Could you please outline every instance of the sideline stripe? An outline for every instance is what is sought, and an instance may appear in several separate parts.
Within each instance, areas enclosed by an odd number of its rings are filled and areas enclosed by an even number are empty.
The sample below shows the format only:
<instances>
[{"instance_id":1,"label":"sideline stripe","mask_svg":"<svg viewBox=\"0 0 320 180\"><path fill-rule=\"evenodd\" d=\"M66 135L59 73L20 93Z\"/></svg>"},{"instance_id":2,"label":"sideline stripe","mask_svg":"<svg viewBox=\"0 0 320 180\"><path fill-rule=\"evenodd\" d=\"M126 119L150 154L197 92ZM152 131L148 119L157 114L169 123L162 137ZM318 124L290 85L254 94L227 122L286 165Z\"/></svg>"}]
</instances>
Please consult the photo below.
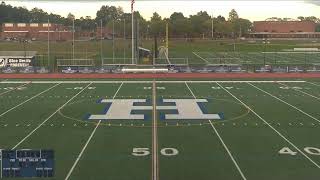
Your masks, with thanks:
<instances>
[{"instance_id":1,"label":"sideline stripe","mask_svg":"<svg viewBox=\"0 0 320 180\"><path fill-rule=\"evenodd\" d=\"M96 126L92 132L86 143L82 149L76 160L71 168L68 173L65 179L66 180L68 180L72 173L74 169L78 163L80 159L86 148L90 142L92 138L95 133L101 122L101 120L99 120Z\"/></svg>"},{"instance_id":2,"label":"sideline stripe","mask_svg":"<svg viewBox=\"0 0 320 180\"><path fill-rule=\"evenodd\" d=\"M92 132L86 143L82 149L80 153L75 161L73 165L69 171L66 177L65 176L65 180L68 180L70 177L74 169L80 160L84 152L91 140L95 133L101 122L101 120L99 120L96 126ZM120 86L118 88L112 99L114 99L118 93L121 88L123 84L123 81Z\"/></svg>"},{"instance_id":3,"label":"sideline stripe","mask_svg":"<svg viewBox=\"0 0 320 180\"><path fill-rule=\"evenodd\" d=\"M59 85L61 84L59 83L60 84L55 84L55 85L47 89L32 97L17 105L4 112L1 114L0 113L0 117L1 117L11 111L28 102L44 93L54 88Z\"/></svg>"},{"instance_id":4,"label":"sideline stripe","mask_svg":"<svg viewBox=\"0 0 320 180\"><path fill-rule=\"evenodd\" d=\"M60 107L46 119L33 130L18 143L12 148L12 150L15 149L29 137L36 131L45 123L59 111L63 108L71 101L86 89L88 88L86 87L88 87L93 83L91 83L89 84L75 95Z\"/></svg>"},{"instance_id":5,"label":"sideline stripe","mask_svg":"<svg viewBox=\"0 0 320 180\"><path fill-rule=\"evenodd\" d=\"M320 98L311 94L308 93L299 89L294 89L293 87L293 90L300 92L306 95L314 98L318 100L320 100ZM287 87L290 87L288 85L278 82L278 84L283 85Z\"/></svg>"},{"instance_id":6,"label":"sideline stripe","mask_svg":"<svg viewBox=\"0 0 320 180\"><path fill-rule=\"evenodd\" d=\"M149 84L153 82L154 81L7 81L5 82L0 82L0 84L15 84L28 83L41 84L60 83L66 83L64 84L72 83L70 84L79 83L86 83L84 84L91 83L112 83L110 84L117 83L123 83L121 82L130 83L145 83ZM200 81L202 80L196 81L197 80L193 81L192 80L190 81L186 81L189 83L213 83L217 82L222 83L248 83L246 82L255 83L272 83L279 82L288 83L292 82L297 83L304 83L307 81L258 81L260 80L252 81L245 81L241 80L231 81L232 80L226 81ZM155 82L160 83L182 83L186 82L185 80L177 81L167 81L165 80L163 81L160 80Z\"/></svg>"},{"instance_id":7,"label":"sideline stripe","mask_svg":"<svg viewBox=\"0 0 320 180\"><path fill-rule=\"evenodd\" d=\"M25 81L21 83L24 84L19 86L18 86L10 90L0 93L0 96L4 94L8 93L15 90L19 88L27 85L30 84L30 80L29 82ZM0 82L1 84L2 82L3 81Z\"/></svg>"},{"instance_id":8,"label":"sideline stripe","mask_svg":"<svg viewBox=\"0 0 320 180\"><path fill-rule=\"evenodd\" d=\"M193 54L199 58L204 61L208 64L210 64L210 62L196 53L197 52L192 52Z\"/></svg>"},{"instance_id":9,"label":"sideline stripe","mask_svg":"<svg viewBox=\"0 0 320 180\"><path fill-rule=\"evenodd\" d=\"M219 133L211 121L212 120L208 120L211 126L215 133L218 137L224 148L227 152L233 163L235 165L243 180L246 180L246 178L238 164L234 158L231 152L227 146L224 142ZM196 99L196 97L188 85L186 81L185 84L195 99Z\"/></svg>"},{"instance_id":10,"label":"sideline stripe","mask_svg":"<svg viewBox=\"0 0 320 180\"><path fill-rule=\"evenodd\" d=\"M242 105L248 109L256 116L261 120L267 125L277 134L288 143L293 147L299 152L308 160L318 168L320 168L320 165L319 165L315 162L308 156L302 151L294 144L288 139L277 130L269 123L246 104L239 99L229 91L222 86L218 83L217 83L220 87L235 99L241 103Z\"/></svg>"},{"instance_id":11,"label":"sideline stripe","mask_svg":"<svg viewBox=\"0 0 320 180\"><path fill-rule=\"evenodd\" d=\"M266 94L267 94L272 97L285 104L295 109L305 115L309 117L318 122L320 122L320 120L305 112L293 105L292 105L285 101L277 97L266 91L265 91L262 89L250 83L248 83L248 84Z\"/></svg>"},{"instance_id":12,"label":"sideline stripe","mask_svg":"<svg viewBox=\"0 0 320 180\"><path fill-rule=\"evenodd\" d=\"M152 132L152 156L152 180L158 180L159 178L159 169L158 152L158 145L157 128L157 123L156 116L157 118L156 101L156 81L153 81L153 115Z\"/></svg>"}]
</instances>

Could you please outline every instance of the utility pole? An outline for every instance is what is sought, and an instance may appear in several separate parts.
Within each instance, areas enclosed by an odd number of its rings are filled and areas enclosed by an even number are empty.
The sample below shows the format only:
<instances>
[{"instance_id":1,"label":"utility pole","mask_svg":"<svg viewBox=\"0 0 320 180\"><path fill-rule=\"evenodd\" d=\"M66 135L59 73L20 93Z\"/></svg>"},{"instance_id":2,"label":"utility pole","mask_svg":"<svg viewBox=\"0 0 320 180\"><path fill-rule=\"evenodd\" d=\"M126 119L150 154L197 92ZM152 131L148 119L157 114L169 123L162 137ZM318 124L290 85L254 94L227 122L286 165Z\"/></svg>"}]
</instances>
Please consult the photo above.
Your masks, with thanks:
<instances>
[{"instance_id":1,"label":"utility pole","mask_svg":"<svg viewBox=\"0 0 320 180\"><path fill-rule=\"evenodd\" d=\"M213 41L213 16L212 14L211 21L211 37Z\"/></svg>"},{"instance_id":2,"label":"utility pole","mask_svg":"<svg viewBox=\"0 0 320 180\"><path fill-rule=\"evenodd\" d=\"M74 18L73 20L73 24L72 37L72 58L74 61L74 50L75 52L74 45L74 37L75 39L74 34L75 30L74 23Z\"/></svg>"}]
</instances>

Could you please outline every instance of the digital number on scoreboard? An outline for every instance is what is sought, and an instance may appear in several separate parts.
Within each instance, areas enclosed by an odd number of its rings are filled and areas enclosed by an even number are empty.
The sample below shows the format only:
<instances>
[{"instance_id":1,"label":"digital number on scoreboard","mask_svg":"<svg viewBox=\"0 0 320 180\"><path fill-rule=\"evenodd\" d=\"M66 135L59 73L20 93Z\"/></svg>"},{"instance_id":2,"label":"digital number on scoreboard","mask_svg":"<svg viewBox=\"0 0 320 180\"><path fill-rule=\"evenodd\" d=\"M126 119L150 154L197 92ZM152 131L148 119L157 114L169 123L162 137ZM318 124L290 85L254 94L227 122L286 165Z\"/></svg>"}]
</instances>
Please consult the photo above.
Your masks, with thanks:
<instances>
[{"instance_id":1,"label":"digital number on scoreboard","mask_svg":"<svg viewBox=\"0 0 320 180\"><path fill-rule=\"evenodd\" d=\"M1 177L4 178L30 177L54 177L54 150L32 150L28 149L28 150L22 149L24 150L2 150L0 156L1 154Z\"/></svg>"}]
</instances>

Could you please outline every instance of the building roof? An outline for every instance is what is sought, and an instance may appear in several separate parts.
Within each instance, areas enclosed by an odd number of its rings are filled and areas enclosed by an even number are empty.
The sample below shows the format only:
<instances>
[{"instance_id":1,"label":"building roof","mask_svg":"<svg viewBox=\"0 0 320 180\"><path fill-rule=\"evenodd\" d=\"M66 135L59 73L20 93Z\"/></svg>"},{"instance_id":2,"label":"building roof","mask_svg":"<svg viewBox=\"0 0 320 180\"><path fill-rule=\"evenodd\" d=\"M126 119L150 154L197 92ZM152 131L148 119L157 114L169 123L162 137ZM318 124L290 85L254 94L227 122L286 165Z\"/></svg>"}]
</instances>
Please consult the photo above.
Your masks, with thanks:
<instances>
[{"instance_id":1,"label":"building roof","mask_svg":"<svg viewBox=\"0 0 320 180\"><path fill-rule=\"evenodd\" d=\"M37 51L0 51L0 56L5 57L3 56L8 57L21 57L30 56L28 57L32 56L32 57L36 55L37 53Z\"/></svg>"}]
</instances>

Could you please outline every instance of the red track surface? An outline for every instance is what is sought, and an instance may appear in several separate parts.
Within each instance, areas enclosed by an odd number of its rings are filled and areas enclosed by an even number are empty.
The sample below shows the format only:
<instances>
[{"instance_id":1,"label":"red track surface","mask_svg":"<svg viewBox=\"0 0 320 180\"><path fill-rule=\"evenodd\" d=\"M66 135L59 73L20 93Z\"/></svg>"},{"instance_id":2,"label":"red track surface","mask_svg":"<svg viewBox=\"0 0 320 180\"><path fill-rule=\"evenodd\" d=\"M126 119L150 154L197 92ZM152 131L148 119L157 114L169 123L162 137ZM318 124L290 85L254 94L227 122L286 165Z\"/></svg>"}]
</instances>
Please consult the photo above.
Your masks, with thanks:
<instances>
[{"instance_id":1,"label":"red track surface","mask_svg":"<svg viewBox=\"0 0 320 180\"><path fill-rule=\"evenodd\" d=\"M222 78L227 79L227 78L231 79L252 78L320 78L320 73L237 73L180 73L167 74L0 74L0 79L154 79L152 78L159 79L157 78L164 79L205 79L213 79L218 78L218 79Z\"/></svg>"}]
</instances>

